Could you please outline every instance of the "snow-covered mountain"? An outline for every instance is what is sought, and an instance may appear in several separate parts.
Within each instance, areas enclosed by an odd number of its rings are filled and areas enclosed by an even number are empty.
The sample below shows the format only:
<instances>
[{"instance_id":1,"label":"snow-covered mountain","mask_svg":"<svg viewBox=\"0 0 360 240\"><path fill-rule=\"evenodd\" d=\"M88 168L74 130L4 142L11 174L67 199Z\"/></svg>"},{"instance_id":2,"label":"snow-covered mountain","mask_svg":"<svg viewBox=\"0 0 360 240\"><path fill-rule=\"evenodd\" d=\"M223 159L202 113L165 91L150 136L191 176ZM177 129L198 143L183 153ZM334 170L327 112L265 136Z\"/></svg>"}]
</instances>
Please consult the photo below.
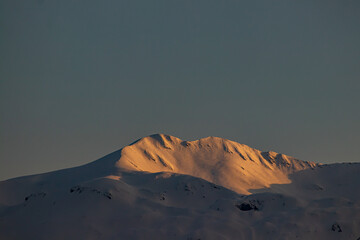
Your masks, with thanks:
<instances>
[{"instance_id":1,"label":"snow-covered mountain","mask_svg":"<svg viewBox=\"0 0 360 240\"><path fill-rule=\"evenodd\" d=\"M201 178L213 183L220 185L239 193L248 194L248 189L268 187L272 184L279 183L289 183L288 174L301 170L315 167L315 163L301 161L289 156L272 152L262 152L245 145L228 140L215 137L210 137L191 142L167 135L157 134L142 139L122 149L121 156L115 165L120 169L134 171L161 172L165 171L189 175Z\"/></svg>"},{"instance_id":2,"label":"snow-covered mountain","mask_svg":"<svg viewBox=\"0 0 360 240\"><path fill-rule=\"evenodd\" d=\"M0 239L355 239L360 239L360 167L360 163L323 165L299 160L292 157L272 152L262 152L245 145L217 137L210 137L194 141L184 141L172 136L157 134L139 140L98 160L82 166L43 174L22 177L0 182Z\"/></svg>"}]
</instances>

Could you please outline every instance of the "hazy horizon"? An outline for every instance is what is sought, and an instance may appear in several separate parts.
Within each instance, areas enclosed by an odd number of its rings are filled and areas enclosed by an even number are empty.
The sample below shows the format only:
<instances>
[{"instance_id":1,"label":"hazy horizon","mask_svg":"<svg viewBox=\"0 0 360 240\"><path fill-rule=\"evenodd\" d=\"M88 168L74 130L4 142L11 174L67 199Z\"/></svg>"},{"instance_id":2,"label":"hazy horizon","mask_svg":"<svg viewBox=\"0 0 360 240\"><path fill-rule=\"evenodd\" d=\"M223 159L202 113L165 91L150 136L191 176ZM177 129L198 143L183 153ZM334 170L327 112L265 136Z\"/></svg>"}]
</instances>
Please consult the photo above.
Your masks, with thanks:
<instances>
[{"instance_id":1,"label":"hazy horizon","mask_svg":"<svg viewBox=\"0 0 360 240\"><path fill-rule=\"evenodd\" d=\"M263 151L275 151L304 160L326 163L343 162L359 162L360 122L359 102L360 76L360 2L347 0L313 1L231 1L227 2L209 1L84 1L68 2L52 0L26 1L4 1L0 2L0 135L0 180L72 167L90 162L121 148L140 138L156 133L165 133L188 141L210 136L226 138Z\"/></svg>"}]
</instances>

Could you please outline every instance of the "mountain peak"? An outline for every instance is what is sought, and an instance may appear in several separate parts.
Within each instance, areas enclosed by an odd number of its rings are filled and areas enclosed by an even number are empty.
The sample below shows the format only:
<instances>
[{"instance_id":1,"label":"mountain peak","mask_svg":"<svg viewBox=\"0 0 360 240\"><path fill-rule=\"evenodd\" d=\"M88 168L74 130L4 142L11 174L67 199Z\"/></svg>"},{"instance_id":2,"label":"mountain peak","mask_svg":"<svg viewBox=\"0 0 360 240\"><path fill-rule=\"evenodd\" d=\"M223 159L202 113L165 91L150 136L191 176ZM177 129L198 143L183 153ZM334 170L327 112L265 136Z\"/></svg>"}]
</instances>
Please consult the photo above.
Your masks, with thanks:
<instances>
[{"instance_id":1,"label":"mountain peak","mask_svg":"<svg viewBox=\"0 0 360 240\"><path fill-rule=\"evenodd\" d=\"M255 188L268 187L272 184L277 183L289 183L288 174L308 168L315 167L314 163L306 162L298 160L292 157L274 152L263 152L245 145L230 140L212 136L193 141L184 141L176 137L164 134L155 134L142 138L125 147L121 151L121 157L116 163L116 167L121 170L130 171L141 171L154 173L159 172L170 172L184 174L202 178L206 180L226 187L240 193L249 193L248 189Z\"/></svg>"},{"instance_id":2,"label":"mountain peak","mask_svg":"<svg viewBox=\"0 0 360 240\"><path fill-rule=\"evenodd\" d=\"M298 239L355 239L359 232L359 224L354 224L360 215L359 202L359 178L360 164L339 164L323 165L315 168L316 164L299 160L289 156L271 151L264 152L236 142L216 137L208 137L193 141L184 141L178 138L163 134L155 134L143 138L90 164L43 174L22 177L0 182L0 231L1 239L88 239L96 237L105 239L267 239L270 232L273 239L291 239L296 235Z\"/></svg>"}]
</instances>

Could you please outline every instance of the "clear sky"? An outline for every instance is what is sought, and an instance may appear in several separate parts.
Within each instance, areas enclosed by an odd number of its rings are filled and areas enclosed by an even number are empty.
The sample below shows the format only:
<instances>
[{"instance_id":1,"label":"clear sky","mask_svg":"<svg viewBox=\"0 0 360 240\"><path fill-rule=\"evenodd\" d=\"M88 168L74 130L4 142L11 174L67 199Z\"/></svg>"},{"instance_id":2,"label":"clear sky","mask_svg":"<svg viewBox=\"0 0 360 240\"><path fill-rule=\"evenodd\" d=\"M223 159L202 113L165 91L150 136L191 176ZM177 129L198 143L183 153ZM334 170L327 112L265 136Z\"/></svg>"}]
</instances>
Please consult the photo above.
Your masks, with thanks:
<instances>
[{"instance_id":1,"label":"clear sky","mask_svg":"<svg viewBox=\"0 0 360 240\"><path fill-rule=\"evenodd\" d=\"M1 0L0 5L0 179L55 170L87 163L124 146L139 138L155 133L164 133L188 140L211 136L227 138L265 151L272 150L294 156L300 159L326 163L360 161L360 0L258 0L238 1L188 0L141 1L45 0Z\"/></svg>"}]
</instances>

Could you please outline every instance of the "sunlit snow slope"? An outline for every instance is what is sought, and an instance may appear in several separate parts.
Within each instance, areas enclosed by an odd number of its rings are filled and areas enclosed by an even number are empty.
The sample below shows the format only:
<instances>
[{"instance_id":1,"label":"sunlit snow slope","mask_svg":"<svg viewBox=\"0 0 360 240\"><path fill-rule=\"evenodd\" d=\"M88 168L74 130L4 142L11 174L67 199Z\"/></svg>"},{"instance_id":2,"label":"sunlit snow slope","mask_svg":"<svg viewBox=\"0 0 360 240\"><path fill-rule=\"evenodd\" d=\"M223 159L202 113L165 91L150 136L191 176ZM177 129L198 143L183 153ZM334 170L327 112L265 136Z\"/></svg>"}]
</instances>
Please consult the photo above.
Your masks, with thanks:
<instances>
[{"instance_id":1,"label":"sunlit snow slope","mask_svg":"<svg viewBox=\"0 0 360 240\"><path fill-rule=\"evenodd\" d=\"M137 171L158 172L164 171L185 174L201 178L220 185L240 193L247 194L249 189L268 187L272 184L278 183L280 184L289 183L288 174L301 170L315 167L315 163L301 161L289 156L272 152L262 152L245 145L234 142L229 140L216 137L211 137L205 138L195 141L184 141L175 137L161 134L157 134L142 139L122 149L121 156L115 165L121 169Z\"/></svg>"},{"instance_id":2,"label":"sunlit snow slope","mask_svg":"<svg viewBox=\"0 0 360 240\"><path fill-rule=\"evenodd\" d=\"M360 164L338 164L324 165L301 161L291 157L273 152L263 152L229 140L211 137L189 142L168 135L156 134L139 140L98 160L82 166L41 174L16 178L0 182L0 239L198 239L359 239L360 237L360 169Z\"/></svg>"}]
</instances>

